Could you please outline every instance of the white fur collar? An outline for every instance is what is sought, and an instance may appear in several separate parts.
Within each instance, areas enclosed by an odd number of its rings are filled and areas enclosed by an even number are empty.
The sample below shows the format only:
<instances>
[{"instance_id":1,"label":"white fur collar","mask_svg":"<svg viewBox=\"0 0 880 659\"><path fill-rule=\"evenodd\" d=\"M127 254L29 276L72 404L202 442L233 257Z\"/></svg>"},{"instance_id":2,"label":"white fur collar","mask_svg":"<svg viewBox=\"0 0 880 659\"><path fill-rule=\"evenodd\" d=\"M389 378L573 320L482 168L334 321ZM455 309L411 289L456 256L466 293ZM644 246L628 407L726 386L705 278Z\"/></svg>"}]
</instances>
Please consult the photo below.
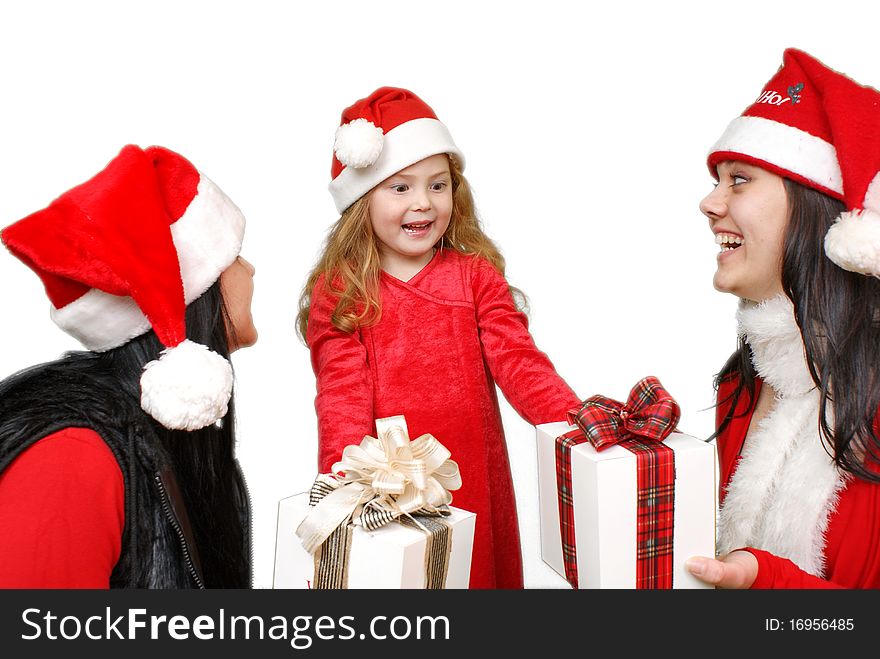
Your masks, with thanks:
<instances>
[{"instance_id":1,"label":"white fur collar","mask_svg":"<svg viewBox=\"0 0 880 659\"><path fill-rule=\"evenodd\" d=\"M784 295L759 304L743 303L737 315L740 335L745 337L753 351L753 362L761 378L777 392L773 408L750 433L742 451L742 457L731 480L719 517L718 550L722 554L744 546L755 547L789 559L808 573L822 577L825 569L825 536L828 522L847 479L836 468L822 445L818 431L819 392L809 375L805 360L802 340L794 318L792 305Z\"/></svg>"},{"instance_id":2,"label":"white fur collar","mask_svg":"<svg viewBox=\"0 0 880 659\"><path fill-rule=\"evenodd\" d=\"M815 387L806 363L802 338L794 317L793 304L783 293L775 297L760 303L743 300L737 312L738 334L746 340L752 351L752 362L762 380L771 385L780 397L785 397L804 394Z\"/></svg>"}]
</instances>

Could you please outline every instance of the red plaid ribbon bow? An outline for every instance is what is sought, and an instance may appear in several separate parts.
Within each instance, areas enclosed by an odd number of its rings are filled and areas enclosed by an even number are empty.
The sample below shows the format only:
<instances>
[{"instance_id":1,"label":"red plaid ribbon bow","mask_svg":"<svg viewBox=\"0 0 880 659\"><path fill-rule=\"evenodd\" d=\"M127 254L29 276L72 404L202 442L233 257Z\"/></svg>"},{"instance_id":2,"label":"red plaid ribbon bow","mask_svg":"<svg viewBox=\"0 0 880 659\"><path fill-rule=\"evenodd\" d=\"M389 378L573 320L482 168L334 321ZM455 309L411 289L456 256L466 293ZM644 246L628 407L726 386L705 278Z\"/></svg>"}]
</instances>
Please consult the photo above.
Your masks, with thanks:
<instances>
[{"instance_id":1,"label":"red plaid ribbon bow","mask_svg":"<svg viewBox=\"0 0 880 659\"><path fill-rule=\"evenodd\" d=\"M579 427L556 438L556 458L561 537L566 578L573 587L578 588L577 561L573 507L570 454L572 447L588 441L599 451L616 444L634 453L637 459L637 589L660 589L672 587L672 564L675 468L673 450L661 443L674 429L680 417L680 407L655 377L649 376L638 382L631 392L626 404L601 396L594 396L586 400L581 408L568 411L568 421Z\"/></svg>"}]
</instances>

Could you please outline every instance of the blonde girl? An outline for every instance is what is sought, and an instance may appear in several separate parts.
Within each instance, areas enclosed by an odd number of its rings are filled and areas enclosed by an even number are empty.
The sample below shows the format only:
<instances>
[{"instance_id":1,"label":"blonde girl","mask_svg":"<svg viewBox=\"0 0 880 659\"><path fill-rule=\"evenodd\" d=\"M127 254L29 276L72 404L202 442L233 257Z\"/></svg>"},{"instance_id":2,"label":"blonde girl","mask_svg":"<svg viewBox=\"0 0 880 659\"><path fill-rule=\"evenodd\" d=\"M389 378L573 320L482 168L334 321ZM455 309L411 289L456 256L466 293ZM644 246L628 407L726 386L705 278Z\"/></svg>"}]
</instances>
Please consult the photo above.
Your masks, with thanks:
<instances>
[{"instance_id":1,"label":"blonde girl","mask_svg":"<svg viewBox=\"0 0 880 659\"><path fill-rule=\"evenodd\" d=\"M504 261L495 244L482 232L463 170L465 160L446 127L425 102L407 90L383 87L345 110L336 136L330 190L341 216L330 231L324 250L308 279L300 301L298 329L310 349L316 380L320 471L328 472L345 447L375 432L374 419L403 413L413 436L430 432L450 449L461 470L463 485L455 494L455 505L478 513L470 585L474 588L522 588L522 569L514 493L495 386L496 382L517 412L532 424L559 420L580 401L555 370L548 357L536 347L504 273Z\"/></svg>"}]
</instances>

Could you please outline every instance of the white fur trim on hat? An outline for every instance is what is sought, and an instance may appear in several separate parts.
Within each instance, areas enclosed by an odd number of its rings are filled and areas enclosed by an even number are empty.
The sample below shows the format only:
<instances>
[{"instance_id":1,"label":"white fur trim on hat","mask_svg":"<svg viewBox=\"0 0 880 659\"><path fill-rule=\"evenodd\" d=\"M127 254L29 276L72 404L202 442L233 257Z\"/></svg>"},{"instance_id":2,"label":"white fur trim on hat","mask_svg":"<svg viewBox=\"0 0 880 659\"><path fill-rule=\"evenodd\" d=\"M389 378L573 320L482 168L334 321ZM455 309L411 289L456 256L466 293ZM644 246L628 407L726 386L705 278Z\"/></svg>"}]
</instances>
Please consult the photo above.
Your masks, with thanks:
<instances>
[{"instance_id":1,"label":"white fur trim on hat","mask_svg":"<svg viewBox=\"0 0 880 659\"><path fill-rule=\"evenodd\" d=\"M231 364L220 355L203 345L187 339L177 346L163 350L159 359L149 362L144 368L141 378L141 407L151 416L167 428L181 430L194 430L205 427L223 417L227 412L233 384L233 374Z\"/></svg>"},{"instance_id":2,"label":"white fur trim on hat","mask_svg":"<svg viewBox=\"0 0 880 659\"><path fill-rule=\"evenodd\" d=\"M339 126L335 134L334 151L339 162L348 167L361 168L371 165L377 160L383 148L384 136L383 130L366 119L360 118Z\"/></svg>"},{"instance_id":3,"label":"white fur trim on hat","mask_svg":"<svg viewBox=\"0 0 880 659\"><path fill-rule=\"evenodd\" d=\"M880 172L878 172L869 184L866 191L864 199L863 208L870 209L880 212Z\"/></svg>"},{"instance_id":4,"label":"white fur trim on hat","mask_svg":"<svg viewBox=\"0 0 880 659\"><path fill-rule=\"evenodd\" d=\"M734 119L708 153L727 152L738 153L756 158L802 177L843 196L843 181L835 147L824 140L792 126L760 117L741 116Z\"/></svg>"},{"instance_id":5,"label":"white fur trim on hat","mask_svg":"<svg viewBox=\"0 0 880 659\"><path fill-rule=\"evenodd\" d=\"M880 213L868 209L843 212L826 234L824 244L826 255L837 265L846 270L863 274L880 275Z\"/></svg>"},{"instance_id":6,"label":"white fur trim on hat","mask_svg":"<svg viewBox=\"0 0 880 659\"><path fill-rule=\"evenodd\" d=\"M421 118L406 122L387 132L384 136L384 143L381 152L375 162L369 166L360 168L347 167L330 183L329 188L338 212L342 213L354 202L384 180L401 170L423 159L437 154L446 153L454 155L460 167L464 169L464 156L454 142L446 126L437 119Z\"/></svg>"},{"instance_id":7,"label":"white fur trim on hat","mask_svg":"<svg viewBox=\"0 0 880 659\"><path fill-rule=\"evenodd\" d=\"M201 174L196 195L182 216L170 227L173 241L177 251L184 291L185 304L190 304L207 290L232 263L240 253L246 220L240 210L210 179ZM151 329L150 323L131 297L113 295L97 289L93 289L60 309L50 309L51 318L61 329L75 337L89 350L102 352L119 346Z\"/></svg>"},{"instance_id":8,"label":"white fur trim on hat","mask_svg":"<svg viewBox=\"0 0 880 659\"><path fill-rule=\"evenodd\" d=\"M50 306L50 317L61 329L75 338L86 348L93 351L101 352L117 347L150 330L151 325L139 307L131 297L114 295L93 288L79 298L59 309Z\"/></svg>"}]
</instances>

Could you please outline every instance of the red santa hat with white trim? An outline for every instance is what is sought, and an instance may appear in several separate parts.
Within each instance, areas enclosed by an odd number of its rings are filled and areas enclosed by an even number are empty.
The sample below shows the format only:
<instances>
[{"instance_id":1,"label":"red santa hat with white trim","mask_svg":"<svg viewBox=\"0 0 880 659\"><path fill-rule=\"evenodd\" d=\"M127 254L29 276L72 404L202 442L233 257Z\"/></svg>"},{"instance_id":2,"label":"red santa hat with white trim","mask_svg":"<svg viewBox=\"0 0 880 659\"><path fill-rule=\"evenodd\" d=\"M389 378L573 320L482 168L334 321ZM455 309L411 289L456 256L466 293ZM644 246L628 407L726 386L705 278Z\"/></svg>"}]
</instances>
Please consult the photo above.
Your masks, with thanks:
<instances>
[{"instance_id":1,"label":"red santa hat with white trim","mask_svg":"<svg viewBox=\"0 0 880 659\"><path fill-rule=\"evenodd\" d=\"M141 378L141 404L144 410L168 429L196 430L225 416L234 382L230 363L220 355L186 338L185 307L206 291L239 255L244 231L245 217L221 190L180 155L161 147L140 148L129 144L95 177L61 195L47 207L3 229L0 237L9 250L39 275L50 300L53 321L91 351L102 352L119 346L152 329L165 348L158 359L147 364Z\"/></svg>"},{"instance_id":2,"label":"red santa hat with white trim","mask_svg":"<svg viewBox=\"0 0 880 659\"><path fill-rule=\"evenodd\" d=\"M454 155L460 168L464 169L464 156L454 142L446 126L438 120L433 110L420 98L408 90L383 86L343 111L340 125L336 131L329 189L339 212L343 213L354 202L388 177L425 158L442 153Z\"/></svg>"},{"instance_id":3,"label":"red santa hat with white trim","mask_svg":"<svg viewBox=\"0 0 880 659\"><path fill-rule=\"evenodd\" d=\"M846 208L825 236L825 253L834 263L849 271L880 276L880 94L876 89L860 85L846 76L829 68L802 50L784 50L782 66L764 87L757 100L732 122L710 151L707 162L714 177L717 163L727 160L740 160L753 163L845 202Z\"/></svg>"}]
</instances>

